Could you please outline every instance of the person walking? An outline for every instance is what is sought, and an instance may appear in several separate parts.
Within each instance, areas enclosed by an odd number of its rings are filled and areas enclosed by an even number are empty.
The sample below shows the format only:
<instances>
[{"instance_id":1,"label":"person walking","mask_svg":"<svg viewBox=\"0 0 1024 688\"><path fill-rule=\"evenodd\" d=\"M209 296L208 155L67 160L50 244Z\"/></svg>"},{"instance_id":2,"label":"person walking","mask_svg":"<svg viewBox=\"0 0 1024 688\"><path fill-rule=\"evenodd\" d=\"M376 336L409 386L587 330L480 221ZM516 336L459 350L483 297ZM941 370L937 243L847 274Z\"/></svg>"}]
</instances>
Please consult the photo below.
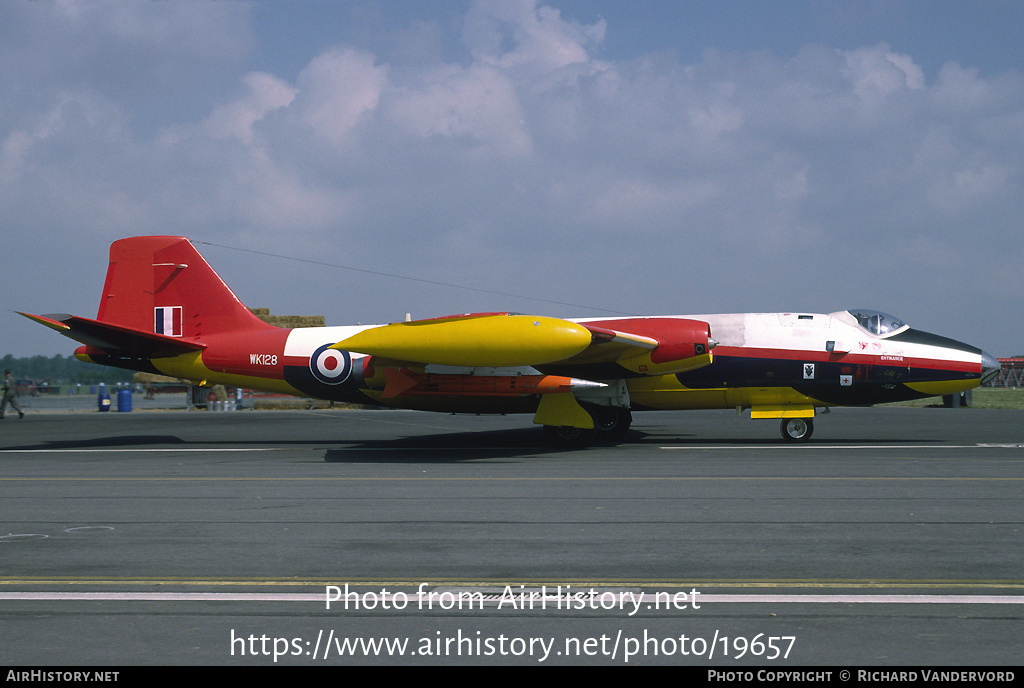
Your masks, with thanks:
<instances>
[{"instance_id":1,"label":"person walking","mask_svg":"<svg viewBox=\"0 0 1024 688\"><path fill-rule=\"evenodd\" d=\"M24 414L18 405L15 398L16 386L10 370L8 368L5 372L3 387L3 393L2 402L0 402L0 419L3 419L8 403L19 415L19 419L24 417Z\"/></svg>"}]
</instances>

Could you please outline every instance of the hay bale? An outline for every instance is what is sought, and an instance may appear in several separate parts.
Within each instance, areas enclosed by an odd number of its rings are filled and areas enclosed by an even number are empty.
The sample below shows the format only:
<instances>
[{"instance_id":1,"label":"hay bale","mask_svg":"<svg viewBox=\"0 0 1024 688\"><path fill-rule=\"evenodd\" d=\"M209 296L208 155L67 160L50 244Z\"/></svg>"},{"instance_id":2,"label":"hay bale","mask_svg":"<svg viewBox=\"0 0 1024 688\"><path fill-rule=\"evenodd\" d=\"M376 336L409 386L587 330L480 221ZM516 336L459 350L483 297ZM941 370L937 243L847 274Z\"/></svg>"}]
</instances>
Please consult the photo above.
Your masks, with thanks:
<instances>
[{"instance_id":1,"label":"hay bale","mask_svg":"<svg viewBox=\"0 0 1024 688\"><path fill-rule=\"evenodd\" d=\"M268 308L251 308L250 311L260 319L265 322L276 327L287 328L295 328L326 327L325 317L321 315L311 316L301 316L297 315L279 316L271 315Z\"/></svg>"}]
</instances>

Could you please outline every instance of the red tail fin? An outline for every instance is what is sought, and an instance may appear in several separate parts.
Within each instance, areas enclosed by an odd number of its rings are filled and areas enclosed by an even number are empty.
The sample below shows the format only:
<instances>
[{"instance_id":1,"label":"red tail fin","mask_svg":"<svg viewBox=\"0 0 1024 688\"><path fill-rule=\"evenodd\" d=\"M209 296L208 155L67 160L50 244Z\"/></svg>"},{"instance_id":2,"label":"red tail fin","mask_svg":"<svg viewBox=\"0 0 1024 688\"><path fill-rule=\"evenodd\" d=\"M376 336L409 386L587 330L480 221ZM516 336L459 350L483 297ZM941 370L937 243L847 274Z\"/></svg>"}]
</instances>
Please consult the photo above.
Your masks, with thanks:
<instances>
[{"instance_id":1,"label":"red tail fin","mask_svg":"<svg viewBox=\"0 0 1024 688\"><path fill-rule=\"evenodd\" d=\"M265 329L271 327L252 314L238 299L185 237L150 236L122 239L111 244L109 266L97 317L99 321L168 336L195 339L227 331Z\"/></svg>"}]
</instances>

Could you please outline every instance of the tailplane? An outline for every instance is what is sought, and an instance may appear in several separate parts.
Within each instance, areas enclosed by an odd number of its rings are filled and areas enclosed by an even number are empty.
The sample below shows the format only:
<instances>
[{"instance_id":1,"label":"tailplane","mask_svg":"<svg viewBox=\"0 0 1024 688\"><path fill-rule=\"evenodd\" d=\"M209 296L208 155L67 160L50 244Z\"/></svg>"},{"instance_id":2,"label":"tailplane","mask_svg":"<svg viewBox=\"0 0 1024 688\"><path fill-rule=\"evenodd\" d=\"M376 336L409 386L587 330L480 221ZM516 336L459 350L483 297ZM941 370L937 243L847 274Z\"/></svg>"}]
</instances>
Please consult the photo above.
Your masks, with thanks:
<instances>
[{"instance_id":1,"label":"tailplane","mask_svg":"<svg viewBox=\"0 0 1024 688\"><path fill-rule=\"evenodd\" d=\"M64 314L37 315L19 313L24 316L78 342L85 344L88 348L80 351L83 355L104 354L120 358L160 358L204 350L205 344L124 327L80 317Z\"/></svg>"}]
</instances>

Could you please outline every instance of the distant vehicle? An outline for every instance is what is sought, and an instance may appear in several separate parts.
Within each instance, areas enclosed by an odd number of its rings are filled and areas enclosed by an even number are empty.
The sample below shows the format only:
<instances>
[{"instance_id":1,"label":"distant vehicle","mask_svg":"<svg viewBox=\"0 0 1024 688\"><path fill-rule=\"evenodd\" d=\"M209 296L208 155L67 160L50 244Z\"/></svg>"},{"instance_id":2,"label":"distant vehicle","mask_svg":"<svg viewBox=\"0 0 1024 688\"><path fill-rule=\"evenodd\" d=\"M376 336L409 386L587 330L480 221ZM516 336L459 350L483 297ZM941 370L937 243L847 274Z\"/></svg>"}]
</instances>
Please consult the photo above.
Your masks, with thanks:
<instances>
[{"instance_id":1,"label":"distant vehicle","mask_svg":"<svg viewBox=\"0 0 1024 688\"><path fill-rule=\"evenodd\" d=\"M40 393L38 387L32 379L15 379L15 386L16 394L20 396L36 396Z\"/></svg>"},{"instance_id":2,"label":"distant vehicle","mask_svg":"<svg viewBox=\"0 0 1024 688\"><path fill-rule=\"evenodd\" d=\"M781 434L786 441L804 441L811 437L816 407L866 405L957 393L974 388L1000 371L999 361L975 346L910 328L902 320L875 310L856 309L828 314L779 313L568 319L508 313L476 313L384 325L282 329L264 323L243 305L185 237L133 237L114 242L97 319L65 315L23 315L81 343L75 355L82 360L214 384L331 400L434 411L474 413L530 413L556 446L585 446L597 438L614 441L630 427L634 410L750 408L752 417L781 420Z\"/></svg>"}]
</instances>

